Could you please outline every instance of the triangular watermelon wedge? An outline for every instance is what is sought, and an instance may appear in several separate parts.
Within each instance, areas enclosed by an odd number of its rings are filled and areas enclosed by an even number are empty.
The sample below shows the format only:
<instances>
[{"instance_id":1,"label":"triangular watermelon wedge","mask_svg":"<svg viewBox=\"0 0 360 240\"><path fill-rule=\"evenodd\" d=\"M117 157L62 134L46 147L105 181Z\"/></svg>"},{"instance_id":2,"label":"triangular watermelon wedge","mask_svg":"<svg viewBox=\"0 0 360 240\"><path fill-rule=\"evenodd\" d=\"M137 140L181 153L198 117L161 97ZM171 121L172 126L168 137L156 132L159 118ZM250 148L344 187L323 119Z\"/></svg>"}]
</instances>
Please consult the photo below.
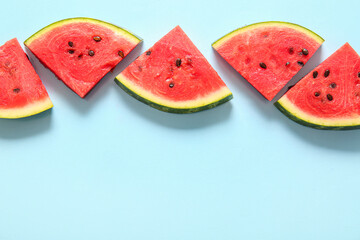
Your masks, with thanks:
<instances>
[{"instance_id":1,"label":"triangular watermelon wedge","mask_svg":"<svg viewBox=\"0 0 360 240\"><path fill-rule=\"evenodd\" d=\"M212 108L230 100L232 98L232 94L216 72L180 27L177 26L162 38L152 47L133 62L120 74L116 77L115 82L124 90L132 96L141 101L157 109L168 112L177 113L190 113Z\"/></svg>"},{"instance_id":2,"label":"triangular watermelon wedge","mask_svg":"<svg viewBox=\"0 0 360 240\"><path fill-rule=\"evenodd\" d=\"M53 107L53 105L43 84L31 64L19 43L16 39L12 39L0 47L0 118L22 118L37 114Z\"/></svg>"},{"instance_id":3,"label":"triangular watermelon wedge","mask_svg":"<svg viewBox=\"0 0 360 240\"><path fill-rule=\"evenodd\" d=\"M308 29L296 24L284 22L271 21L252 24L229 33L213 43L213 47L221 56L268 100L272 100L275 96L302 67L303 67L324 41L321 37Z\"/></svg>"},{"instance_id":4,"label":"triangular watermelon wedge","mask_svg":"<svg viewBox=\"0 0 360 240\"><path fill-rule=\"evenodd\" d=\"M142 40L128 31L122 28L100 20L89 18L73 18L62 20L51 24L40 30L25 41L25 45L32 51L37 58L71 89L81 97L85 97L94 86L125 57L137 46Z\"/></svg>"},{"instance_id":5,"label":"triangular watermelon wedge","mask_svg":"<svg viewBox=\"0 0 360 240\"><path fill-rule=\"evenodd\" d=\"M339 130L360 128L360 57L350 45L346 43L293 87L282 97L274 105L282 112L291 119L303 125L319 129L328 129Z\"/></svg>"}]
</instances>

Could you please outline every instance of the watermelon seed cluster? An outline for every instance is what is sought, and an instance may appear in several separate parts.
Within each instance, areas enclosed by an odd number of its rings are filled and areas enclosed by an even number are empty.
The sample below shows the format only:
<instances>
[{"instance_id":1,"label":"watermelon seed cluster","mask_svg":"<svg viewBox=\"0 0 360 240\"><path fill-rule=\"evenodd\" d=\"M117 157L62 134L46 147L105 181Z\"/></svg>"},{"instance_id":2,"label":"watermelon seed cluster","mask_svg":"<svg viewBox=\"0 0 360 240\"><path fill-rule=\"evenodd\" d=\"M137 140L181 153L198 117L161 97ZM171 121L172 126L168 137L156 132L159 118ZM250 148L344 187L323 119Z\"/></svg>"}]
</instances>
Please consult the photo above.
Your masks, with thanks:
<instances>
[{"instance_id":1,"label":"watermelon seed cluster","mask_svg":"<svg viewBox=\"0 0 360 240\"><path fill-rule=\"evenodd\" d=\"M14 89L13 90L14 93L19 93L20 91L20 89L18 88L16 88Z\"/></svg>"},{"instance_id":2,"label":"watermelon seed cluster","mask_svg":"<svg viewBox=\"0 0 360 240\"><path fill-rule=\"evenodd\" d=\"M176 60L176 66L179 67L181 66L181 60L182 59L178 58Z\"/></svg>"},{"instance_id":3,"label":"watermelon seed cluster","mask_svg":"<svg viewBox=\"0 0 360 240\"><path fill-rule=\"evenodd\" d=\"M302 50L302 54L306 56L307 54L308 56L309 52L307 49L303 48Z\"/></svg>"},{"instance_id":4,"label":"watermelon seed cluster","mask_svg":"<svg viewBox=\"0 0 360 240\"><path fill-rule=\"evenodd\" d=\"M325 78L329 76L330 74L330 70L326 69L328 70L325 70L324 75Z\"/></svg>"},{"instance_id":5,"label":"watermelon seed cluster","mask_svg":"<svg viewBox=\"0 0 360 240\"><path fill-rule=\"evenodd\" d=\"M294 48L292 47L290 47L288 51L289 51L289 54L293 54L294 52Z\"/></svg>"},{"instance_id":6,"label":"watermelon seed cluster","mask_svg":"<svg viewBox=\"0 0 360 240\"><path fill-rule=\"evenodd\" d=\"M91 55L91 57L95 55L95 52L93 50L89 50L88 53L90 57Z\"/></svg>"},{"instance_id":7,"label":"watermelon seed cluster","mask_svg":"<svg viewBox=\"0 0 360 240\"><path fill-rule=\"evenodd\" d=\"M316 71L313 72L313 77L314 79L317 78L318 74L318 72Z\"/></svg>"},{"instance_id":8,"label":"watermelon seed cluster","mask_svg":"<svg viewBox=\"0 0 360 240\"><path fill-rule=\"evenodd\" d=\"M324 77L327 78L330 74L330 70L328 69L327 68L324 72ZM333 89L337 87L337 84L334 82L332 82L329 86L329 88ZM332 101L333 100L333 96L331 94L327 94L326 96L329 101ZM318 71L313 71L313 77L315 80L318 76ZM315 98L320 96L320 92L318 91L314 93Z\"/></svg>"},{"instance_id":9,"label":"watermelon seed cluster","mask_svg":"<svg viewBox=\"0 0 360 240\"><path fill-rule=\"evenodd\" d=\"M118 55L122 58L124 58L124 52L120 50L118 51Z\"/></svg>"},{"instance_id":10,"label":"watermelon seed cluster","mask_svg":"<svg viewBox=\"0 0 360 240\"><path fill-rule=\"evenodd\" d=\"M103 39L99 36L94 36L93 39L94 41L99 42Z\"/></svg>"}]
</instances>

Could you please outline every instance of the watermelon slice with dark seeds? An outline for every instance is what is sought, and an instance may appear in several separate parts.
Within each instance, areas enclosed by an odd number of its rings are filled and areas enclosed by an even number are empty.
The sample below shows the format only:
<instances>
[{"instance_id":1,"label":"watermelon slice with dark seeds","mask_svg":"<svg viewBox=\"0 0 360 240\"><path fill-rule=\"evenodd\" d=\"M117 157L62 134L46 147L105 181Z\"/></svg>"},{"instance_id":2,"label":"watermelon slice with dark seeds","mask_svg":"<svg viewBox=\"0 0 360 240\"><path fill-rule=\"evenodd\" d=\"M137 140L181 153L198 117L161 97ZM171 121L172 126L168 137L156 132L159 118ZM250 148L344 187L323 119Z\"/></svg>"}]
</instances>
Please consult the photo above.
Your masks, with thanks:
<instances>
[{"instance_id":1,"label":"watermelon slice with dark seeds","mask_svg":"<svg viewBox=\"0 0 360 240\"><path fill-rule=\"evenodd\" d=\"M282 112L291 119L303 125L319 129L327 129L340 130L360 128L360 57L350 45L346 43L293 87L282 97L274 105Z\"/></svg>"},{"instance_id":2,"label":"watermelon slice with dark seeds","mask_svg":"<svg viewBox=\"0 0 360 240\"><path fill-rule=\"evenodd\" d=\"M115 82L124 90L137 99L157 109L168 112L177 113L190 113L212 108L230 100L232 98L232 94L216 72L179 26L177 26L157 42L155 45L145 52L116 77Z\"/></svg>"},{"instance_id":3,"label":"watermelon slice with dark seeds","mask_svg":"<svg viewBox=\"0 0 360 240\"><path fill-rule=\"evenodd\" d=\"M320 36L309 30L299 25L285 22L263 22L250 25L236 30L226 35L218 40L212 45L215 50L237 71L263 95L267 100L272 100L275 96L298 71L303 67L324 41Z\"/></svg>"},{"instance_id":4,"label":"watermelon slice with dark seeds","mask_svg":"<svg viewBox=\"0 0 360 240\"><path fill-rule=\"evenodd\" d=\"M45 88L20 45L17 39L12 39L0 47L0 118L22 118L37 114L53 107L52 103Z\"/></svg>"},{"instance_id":5,"label":"watermelon slice with dark seeds","mask_svg":"<svg viewBox=\"0 0 360 240\"><path fill-rule=\"evenodd\" d=\"M81 97L85 97L93 87L127 55L134 49L137 44L141 42L141 39L124 29L109 23L94 19L88 18L72 18L59 21L49 25L36 33L26 40L25 44L43 64L47 67L70 88Z\"/></svg>"}]
</instances>

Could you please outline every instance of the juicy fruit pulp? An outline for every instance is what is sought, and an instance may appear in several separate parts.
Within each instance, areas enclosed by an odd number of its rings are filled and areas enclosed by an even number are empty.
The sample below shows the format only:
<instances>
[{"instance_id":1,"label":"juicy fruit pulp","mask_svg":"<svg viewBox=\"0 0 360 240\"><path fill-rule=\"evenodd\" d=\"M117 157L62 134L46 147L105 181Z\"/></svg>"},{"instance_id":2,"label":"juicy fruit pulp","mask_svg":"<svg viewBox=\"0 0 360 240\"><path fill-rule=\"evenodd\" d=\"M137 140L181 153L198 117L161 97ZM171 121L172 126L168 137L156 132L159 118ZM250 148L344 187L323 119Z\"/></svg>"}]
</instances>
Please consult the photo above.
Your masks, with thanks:
<instances>
[{"instance_id":1,"label":"juicy fruit pulp","mask_svg":"<svg viewBox=\"0 0 360 240\"><path fill-rule=\"evenodd\" d=\"M30 116L44 111L53 107L52 103L45 88L20 45L17 39L12 39L0 47L0 118L20 118Z\"/></svg>"},{"instance_id":2,"label":"juicy fruit pulp","mask_svg":"<svg viewBox=\"0 0 360 240\"><path fill-rule=\"evenodd\" d=\"M264 22L247 26L236 30L224 36L213 44L214 49L237 71L263 95L267 100L272 100L275 96L286 84L306 63L321 45L324 40L316 34L305 28L295 24L282 22Z\"/></svg>"},{"instance_id":3,"label":"juicy fruit pulp","mask_svg":"<svg viewBox=\"0 0 360 240\"><path fill-rule=\"evenodd\" d=\"M348 43L346 43L332 55L306 76L292 88L275 104L282 112L295 121L304 125L320 129L347 129L360 128L360 57Z\"/></svg>"},{"instance_id":4,"label":"juicy fruit pulp","mask_svg":"<svg viewBox=\"0 0 360 240\"><path fill-rule=\"evenodd\" d=\"M115 79L116 83L132 96L145 103L153 107L163 111L178 113L189 113L211 108L232 99L232 94L216 72L179 26L177 26L131 64L119 75Z\"/></svg>"},{"instance_id":5,"label":"juicy fruit pulp","mask_svg":"<svg viewBox=\"0 0 360 240\"><path fill-rule=\"evenodd\" d=\"M44 65L54 72L56 76L81 97L85 97L91 89L131 51L141 40L127 31L114 25L98 20L87 18L74 18L72 19L66 19L52 24L42 29L25 41L25 45L29 48Z\"/></svg>"}]
</instances>

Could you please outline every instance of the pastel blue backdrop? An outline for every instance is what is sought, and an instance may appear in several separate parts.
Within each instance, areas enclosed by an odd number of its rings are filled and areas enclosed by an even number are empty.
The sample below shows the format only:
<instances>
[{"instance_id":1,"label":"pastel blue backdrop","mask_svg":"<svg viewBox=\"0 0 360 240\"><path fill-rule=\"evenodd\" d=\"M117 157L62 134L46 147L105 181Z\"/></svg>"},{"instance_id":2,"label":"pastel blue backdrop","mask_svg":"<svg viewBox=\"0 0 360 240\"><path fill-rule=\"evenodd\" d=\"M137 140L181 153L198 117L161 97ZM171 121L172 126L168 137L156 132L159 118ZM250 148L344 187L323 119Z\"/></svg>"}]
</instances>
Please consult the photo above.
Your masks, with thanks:
<instances>
[{"instance_id":1,"label":"pastel blue backdrop","mask_svg":"<svg viewBox=\"0 0 360 240\"><path fill-rule=\"evenodd\" d=\"M130 1L69 0L57 1L6 1L1 4L0 43L16 37L22 42L37 30L59 19L80 16L97 18L125 27L143 38L144 42L93 90L86 99L81 99L60 82L31 55L31 60L47 88L54 105L52 110L36 116L19 120L0 120L0 240L62 240L66 239L87 240L103 239L162 240L208 240L231 239L266 240L356 240L360 238L360 131L333 132L310 129L290 121L260 95L220 57L211 48L211 42L236 28L260 21L275 20L295 22L307 27L321 35L326 41L309 63L295 78L294 83L347 41L360 53L359 1L305 1L262 0L254 1L228 0L189 1L144 0ZM113 81L114 77L142 52L178 24L182 27L230 88L235 96L232 101L214 109L190 115L177 115L160 112L141 103L124 93Z\"/></svg>"}]
</instances>

